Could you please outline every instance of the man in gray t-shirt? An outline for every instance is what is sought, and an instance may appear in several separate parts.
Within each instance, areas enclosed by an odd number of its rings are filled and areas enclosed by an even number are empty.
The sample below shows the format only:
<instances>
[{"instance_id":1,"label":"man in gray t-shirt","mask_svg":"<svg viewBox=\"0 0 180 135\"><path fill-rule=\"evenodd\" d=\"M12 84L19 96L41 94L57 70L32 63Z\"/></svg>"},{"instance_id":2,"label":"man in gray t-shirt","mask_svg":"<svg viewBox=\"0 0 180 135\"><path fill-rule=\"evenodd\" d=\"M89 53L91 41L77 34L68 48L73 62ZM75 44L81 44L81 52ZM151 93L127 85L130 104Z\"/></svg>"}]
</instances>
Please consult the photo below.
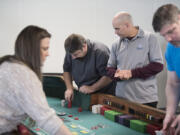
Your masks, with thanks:
<instances>
[{"instance_id":1,"label":"man in gray t-shirt","mask_svg":"<svg viewBox=\"0 0 180 135\"><path fill-rule=\"evenodd\" d=\"M106 93L113 94L113 88L114 84L111 79L110 77L106 76L107 75L106 70L107 63L109 58L110 51L109 51L108 47L103 44L98 42L94 42L90 40L86 39L82 36L78 34L71 34L65 41L65 45L66 55L64 61L63 70L64 68L64 78L67 90L65 92L65 99L69 101L72 100L73 96L73 89L72 80L74 80L77 85L80 92L87 94L93 93L97 91L103 92Z\"/></svg>"},{"instance_id":2,"label":"man in gray t-shirt","mask_svg":"<svg viewBox=\"0 0 180 135\"><path fill-rule=\"evenodd\" d=\"M108 63L108 75L117 80L116 90L115 91L115 95L119 97L125 98L131 101L149 105L153 107L156 107L158 99L157 92L157 87L155 75L160 72L163 68L163 63L161 51L158 43L156 37L152 33L146 32L139 28L134 26L130 14L126 12L121 12L114 16L112 23L116 34L121 38L116 42L112 46L110 57Z\"/></svg>"}]
</instances>

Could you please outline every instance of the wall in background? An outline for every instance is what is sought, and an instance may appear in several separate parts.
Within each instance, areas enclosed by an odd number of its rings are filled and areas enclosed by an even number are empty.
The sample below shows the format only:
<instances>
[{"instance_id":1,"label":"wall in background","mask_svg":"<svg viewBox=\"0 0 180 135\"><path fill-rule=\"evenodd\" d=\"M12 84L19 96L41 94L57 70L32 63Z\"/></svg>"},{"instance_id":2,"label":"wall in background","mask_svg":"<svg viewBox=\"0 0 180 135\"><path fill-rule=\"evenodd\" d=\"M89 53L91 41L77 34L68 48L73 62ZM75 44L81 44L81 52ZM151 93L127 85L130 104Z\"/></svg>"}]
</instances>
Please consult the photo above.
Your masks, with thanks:
<instances>
[{"instance_id":1,"label":"wall in background","mask_svg":"<svg viewBox=\"0 0 180 135\"><path fill-rule=\"evenodd\" d=\"M43 72L63 72L62 67L65 53L64 48L64 41L67 36L72 33L78 33L83 35L87 38L94 40L100 41L108 45L110 49L111 45L117 38L112 27L112 19L116 12L124 10L128 12L132 15L135 25L138 25L145 30L153 31L151 23L153 14L158 7L166 3L173 3L180 7L180 0L130 0L126 1L122 0L62 0L13 0L0 0L0 39L1 43L0 48L0 56L7 54L13 54L14 44L17 35L22 29L28 25L37 25L47 29L52 35L49 53L51 54L47 59L44 65ZM164 88L166 80L166 68L158 77L158 83L160 99L159 106L165 106L164 95ZM166 42L157 34L160 44L164 53Z\"/></svg>"}]
</instances>

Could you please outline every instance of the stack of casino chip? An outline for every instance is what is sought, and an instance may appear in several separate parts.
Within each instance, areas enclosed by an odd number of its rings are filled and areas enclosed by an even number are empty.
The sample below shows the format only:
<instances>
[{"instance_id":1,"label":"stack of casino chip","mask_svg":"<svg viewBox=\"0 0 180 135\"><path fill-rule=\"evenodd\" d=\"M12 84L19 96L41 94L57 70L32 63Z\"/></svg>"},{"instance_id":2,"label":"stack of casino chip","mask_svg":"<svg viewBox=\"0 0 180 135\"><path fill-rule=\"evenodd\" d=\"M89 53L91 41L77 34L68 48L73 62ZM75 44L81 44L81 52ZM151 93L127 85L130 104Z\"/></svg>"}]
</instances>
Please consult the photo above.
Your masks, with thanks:
<instances>
[{"instance_id":1,"label":"stack of casino chip","mask_svg":"<svg viewBox=\"0 0 180 135\"><path fill-rule=\"evenodd\" d=\"M104 115L104 112L108 110L112 110L111 109L104 106L102 106L100 112L101 115Z\"/></svg>"},{"instance_id":2,"label":"stack of casino chip","mask_svg":"<svg viewBox=\"0 0 180 135\"><path fill-rule=\"evenodd\" d=\"M123 124L125 126L129 128L130 128L130 122L131 120L135 120L137 118L133 117L135 116L127 115L128 116L124 119Z\"/></svg>"},{"instance_id":3,"label":"stack of casino chip","mask_svg":"<svg viewBox=\"0 0 180 135\"><path fill-rule=\"evenodd\" d=\"M146 128L148 124L149 123L139 120L131 120L130 123L130 128L137 131L142 133L146 133Z\"/></svg>"},{"instance_id":4,"label":"stack of casino chip","mask_svg":"<svg viewBox=\"0 0 180 135\"><path fill-rule=\"evenodd\" d=\"M155 125L151 124L148 124L146 128L146 132L150 134L151 135L155 135L157 133L155 132L161 133L157 131L159 131L162 129L162 126ZM160 134L158 134L160 135L162 134Z\"/></svg>"},{"instance_id":5,"label":"stack of casino chip","mask_svg":"<svg viewBox=\"0 0 180 135\"><path fill-rule=\"evenodd\" d=\"M115 115L115 122L120 123L118 124L124 125L124 120L126 119L126 115L125 115L121 113L122 114Z\"/></svg>"},{"instance_id":6,"label":"stack of casino chip","mask_svg":"<svg viewBox=\"0 0 180 135\"><path fill-rule=\"evenodd\" d=\"M102 105L100 104L96 104L98 105L92 105L92 113L96 114L100 114Z\"/></svg>"},{"instance_id":7,"label":"stack of casino chip","mask_svg":"<svg viewBox=\"0 0 180 135\"><path fill-rule=\"evenodd\" d=\"M66 101L65 100L61 100L61 107L65 107L65 103Z\"/></svg>"},{"instance_id":8,"label":"stack of casino chip","mask_svg":"<svg viewBox=\"0 0 180 135\"><path fill-rule=\"evenodd\" d=\"M163 135L163 131L155 131L156 135Z\"/></svg>"},{"instance_id":9,"label":"stack of casino chip","mask_svg":"<svg viewBox=\"0 0 180 135\"><path fill-rule=\"evenodd\" d=\"M156 133L160 133L157 135L161 135L159 130L163 129L162 128L161 126L150 124L144 121L139 120L133 116L121 113L122 112L118 112L114 110L110 110L110 109L103 106L102 108L101 106L101 115L105 114L104 115L104 117L112 121L117 122L117 123L125 126L142 133L149 133L151 135L156 135Z\"/></svg>"},{"instance_id":10,"label":"stack of casino chip","mask_svg":"<svg viewBox=\"0 0 180 135\"><path fill-rule=\"evenodd\" d=\"M121 114L122 114L122 113L114 111L115 110L107 110L107 112L106 110L104 114L105 118L106 118L112 121L115 121L115 116Z\"/></svg>"}]
</instances>

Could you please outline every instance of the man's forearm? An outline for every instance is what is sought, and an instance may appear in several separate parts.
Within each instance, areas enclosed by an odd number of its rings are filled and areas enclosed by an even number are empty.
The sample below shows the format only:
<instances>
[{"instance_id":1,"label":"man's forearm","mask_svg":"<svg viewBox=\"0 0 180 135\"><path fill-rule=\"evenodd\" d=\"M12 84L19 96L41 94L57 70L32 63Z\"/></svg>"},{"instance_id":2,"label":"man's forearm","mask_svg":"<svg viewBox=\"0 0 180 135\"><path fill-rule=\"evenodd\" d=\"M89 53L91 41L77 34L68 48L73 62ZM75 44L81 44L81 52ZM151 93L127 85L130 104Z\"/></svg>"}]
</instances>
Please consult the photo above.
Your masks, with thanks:
<instances>
[{"instance_id":1,"label":"man's forearm","mask_svg":"<svg viewBox=\"0 0 180 135\"><path fill-rule=\"evenodd\" d=\"M107 76L111 78L112 80L116 81L120 81L120 78L116 77L114 77L114 76L116 72L117 68L112 67L108 67L106 68L107 72Z\"/></svg>"},{"instance_id":2,"label":"man's forearm","mask_svg":"<svg viewBox=\"0 0 180 135\"><path fill-rule=\"evenodd\" d=\"M163 64L156 62L152 62L147 65L143 67L138 68L131 70L132 74L132 78L138 78L145 79L155 75L163 70Z\"/></svg>"},{"instance_id":3,"label":"man's forearm","mask_svg":"<svg viewBox=\"0 0 180 135\"><path fill-rule=\"evenodd\" d=\"M72 77L70 73L68 72L64 72L63 75L64 79L67 89L72 89L73 91L72 78Z\"/></svg>"},{"instance_id":4,"label":"man's forearm","mask_svg":"<svg viewBox=\"0 0 180 135\"><path fill-rule=\"evenodd\" d=\"M173 84L167 83L166 86L166 91L167 105L167 109L166 111L168 115L174 115L176 113L176 109L178 105L179 101L179 89L178 91L179 87L180 89L179 84L175 84L177 83Z\"/></svg>"},{"instance_id":5,"label":"man's forearm","mask_svg":"<svg viewBox=\"0 0 180 135\"><path fill-rule=\"evenodd\" d=\"M72 135L72 134L67 127L63 124L63 126L62 124L60 128L57 132L56 135Z\"/></svg>"},{"instance_id":6,"label":"man's forearm","mask_svg":"<svg viewBox=\"0 0 180 135\"><path fill-rule=\"evenodd\" d=\"M93 90L97 91L98 90L106 86L112 82L111 78L106 76L101 77L96 83L95 83L91 86Z\"/></svg>"}]
</instances>

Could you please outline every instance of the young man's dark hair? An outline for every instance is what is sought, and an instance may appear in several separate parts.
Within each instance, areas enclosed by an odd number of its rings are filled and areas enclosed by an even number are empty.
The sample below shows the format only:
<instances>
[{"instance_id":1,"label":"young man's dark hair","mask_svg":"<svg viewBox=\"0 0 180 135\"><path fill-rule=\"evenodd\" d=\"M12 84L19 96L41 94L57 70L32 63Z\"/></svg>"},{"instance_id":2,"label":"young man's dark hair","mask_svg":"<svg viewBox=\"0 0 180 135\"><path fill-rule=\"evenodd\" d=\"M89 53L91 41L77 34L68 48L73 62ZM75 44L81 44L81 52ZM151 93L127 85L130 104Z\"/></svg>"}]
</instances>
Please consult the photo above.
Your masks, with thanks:
<instances>
[{"instance_id":1,"label":"young man's dark hair","mask_svg":"<svg viewBox=\"0 0 180 135\"><path fill-rule=\"evenodd\" d=\"M65 48L66 52L73 53L78 50L82 50L83 44L87 43L86 42L86 39L82 36L78 34L71 34L65 41Z\"/></svg>"},{"instance_id":2,"label":"young man's dark hair","mask_svg":"<svg viewBox=\"0 0 180 135\"><path fill-rule=\"evenodd\" d=\"M152 25L154 29L155 32L161 32L159 31L163 28L162 27L168 24L172 24L177 22L178 18L178 16L180 13L180 11L177 6L176 6L172 4L167 4L162 6L155 12L155 13L153 17Z\"/></svg>"}]
</instances>

